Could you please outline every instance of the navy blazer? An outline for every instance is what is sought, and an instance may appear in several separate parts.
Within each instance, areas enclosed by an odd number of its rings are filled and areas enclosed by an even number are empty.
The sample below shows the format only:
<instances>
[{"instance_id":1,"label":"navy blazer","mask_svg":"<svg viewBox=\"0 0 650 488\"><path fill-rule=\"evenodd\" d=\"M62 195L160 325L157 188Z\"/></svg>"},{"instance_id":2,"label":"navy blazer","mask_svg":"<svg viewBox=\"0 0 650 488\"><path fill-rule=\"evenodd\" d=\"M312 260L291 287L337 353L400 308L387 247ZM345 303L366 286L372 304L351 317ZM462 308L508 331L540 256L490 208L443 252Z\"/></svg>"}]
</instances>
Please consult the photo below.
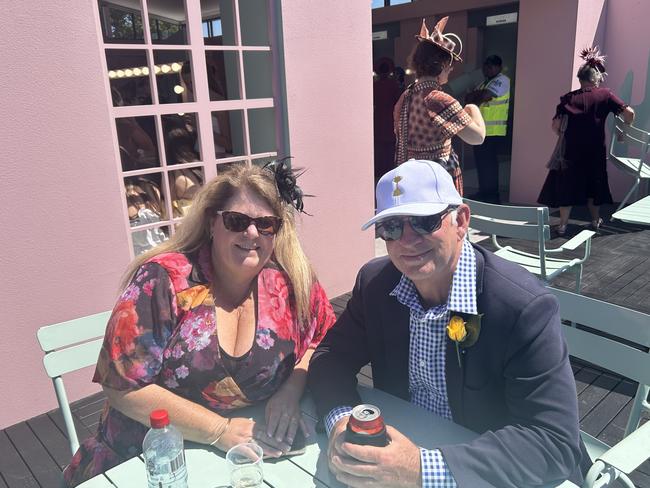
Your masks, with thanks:
<instances>
[{"instance_id":1,"label":"navy blazer","mask_svg":"<svg viewBox=\"0 0 650 488\"><path fill-rule=\"evenodd\" d=\"M447 338L446 351L446 382L449 405L455 422L482 435L470 442L439 447L459 487L516 487L541 486L570 479L580 485L590 462L580 439L576 390L566 344L561 331L558 302L539 280L521 267L509 262L478 246L474 246L477 260L477 301L479 313L483 314L478 341L461 355L462 367L459 366L454 342ZM374 387L408 400L409 309L389 294L399 282L401 274L386 256L368 262L359 272L353 292L345 310L315 351L310 363L308 382L321 418L336 406L360 404L356 376L361 367L370 362L372 366ZM582 471L578 466L585 455Z\"/></svg>"}]
</instances>

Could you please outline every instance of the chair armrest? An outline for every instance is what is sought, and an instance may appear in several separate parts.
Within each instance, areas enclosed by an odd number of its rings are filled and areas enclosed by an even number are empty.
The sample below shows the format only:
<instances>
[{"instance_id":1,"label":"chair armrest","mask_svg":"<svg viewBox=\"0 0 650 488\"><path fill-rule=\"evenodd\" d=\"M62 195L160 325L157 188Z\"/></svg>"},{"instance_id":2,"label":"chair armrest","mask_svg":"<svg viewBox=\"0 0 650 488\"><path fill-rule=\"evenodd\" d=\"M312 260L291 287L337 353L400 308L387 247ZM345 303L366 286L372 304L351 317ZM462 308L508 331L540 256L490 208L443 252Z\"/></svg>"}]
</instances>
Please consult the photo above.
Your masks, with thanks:
<instances>
[{"instance_id":1,"label":"chair armrest","mask_svg":"<svg viewBox=\"0 0 650 488\"><path fill-rule=\"evenodd\" d=\"M585 242L589 240L595 235L594 231L587 230L583 230L578 234L562 245L559 249L568 250L574 250Z\"/></svg>"},{"instance_id":2,"label":"chair armrest","mask_svg":"<svg viewBox=\"0 0 650 488\"><path fill-rule=\"evenodd\" d=\"M643 426L633 432L603 454L598 459L624 473L629 474L637 468L650 457L650 422L646 422Z\"/></svg>"}]
</instances>

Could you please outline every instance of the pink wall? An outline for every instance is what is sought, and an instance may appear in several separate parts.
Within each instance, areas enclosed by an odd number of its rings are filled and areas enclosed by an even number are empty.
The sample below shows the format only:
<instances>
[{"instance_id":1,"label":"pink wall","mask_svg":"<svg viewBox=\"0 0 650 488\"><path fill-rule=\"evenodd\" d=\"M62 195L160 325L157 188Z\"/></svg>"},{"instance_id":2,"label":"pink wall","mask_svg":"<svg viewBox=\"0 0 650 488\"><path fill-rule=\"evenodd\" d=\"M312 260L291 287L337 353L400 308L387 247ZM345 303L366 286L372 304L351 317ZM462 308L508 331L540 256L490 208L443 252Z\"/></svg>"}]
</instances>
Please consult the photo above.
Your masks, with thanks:
<instances>
[{"instance_id":1,"label":"pink wall","mask_svg":"<svg viewBox=\"0 0 650 488\"><path fill-rule=\"evenodd\" d=\"M510 201L520 203L535 203L547 171L545 164L554 146L556 139L550 128L550 122L561 94L571 90L572 83L571 74L574 58L575 31L578 5L578 0L521 0L519 16L515 98L510 193Z\"/></svg>"},{"instance_id":2,"label":"pink wall","mask_svg":"<svg viewBox=\"0 0 650 488\"><path fill-rule=\"evenodd\" d=\"M650 91L648 75L650 59L650 39L646 33L648 28L647 20L650 16L650 3L646 0L610 0L607 4L607 20L604 44L604 49L608 56L607 61L607 70L609 74L606 80L606 85L612 88L615 92L620 93L621 88L627 76L631 72L633 80L630 104L637 107L638 116L635 123L646 130L650 130ZM621 198L629 189L633 180L610 165L608 170L611 188L615 198ZM643 107L637 106L643 103Z\"/></svg>"},{"instance_id":3,"label":"pink wall","mask_svg":"<svg viewBox=\"0 0 650 488\"><path fill-rule=\"evenodd\" d=\"M343 0L304 3L300 0L283 1L283 17L286 75L291 151L297 166L310 166L309 170L300 178L305 191L315 194L316 198L307 199L306 204L313 217L304 216L302 228L307 253L313 261L330 297L350 291L359 266L374 255L374 236L371 231L361 232L359 226L373 214L374 202L373 192L372 71L371 19L369 3Z\"/></svg>"},{"instance_id":4,"label":"pink wall","mask_svg":"<svg viewBox=\"0 0 650 488\"><path fill-rule=\"evenodd\" d=\"M0 46L6 68L3 74L0 105L6 115L0 138L3 155L1 166L0 190L3 200L0 266L5 284L0 303L4 318L0 323L0 393L2 397L0 428L56 407L53 389L44 371L35 333L40 326L108 309L115 296L118 278L128 260L126 229L122 216L121 195L110 132L107 103L93 18L93 3L86 0L70 0L63 9L60 4L41 4L34 10L19 2L9 2L3 7L6 20ZM70 397L77 398L97 390L90 382L90 371L84 371L68 382Z\"/></svg>"},{"instance_id":5,"label":"pink wall","mask_svg":"<svg viewBox=\"0 0 650 488\"><path fill-rule=\"evenodd\" d=\"M0 103L8 116L0 131L0 145L3 149L0 184L3 203L0 265L5 284L0 303L5 318L0 323L0 392L3 398L0 413L0 428L57 407L50 380L46 377L35 335L40 326L109 309L115 299L118 280L129 259L126 224L123 219L121 184L117 172L93 9L96 2L72 0L65 7L42 5L37 9L26 9L21 2L11 2L3 8L7 21L0 44L6 70L0 80ZM284 33L291 149L297 165L310 167L300 182L307 191L318 196L305 202L312 217L303 217L302 239L330 297L351 290L358 267L373 255L373 235L359 230L361 224L373 211L372 165L371 38L370 7L363 2L331 1L307 5L297 0L283 1ZM92 369L66 376L69 398L73 400L98 390L90 381Z\"/></svg>"}]
</instances>

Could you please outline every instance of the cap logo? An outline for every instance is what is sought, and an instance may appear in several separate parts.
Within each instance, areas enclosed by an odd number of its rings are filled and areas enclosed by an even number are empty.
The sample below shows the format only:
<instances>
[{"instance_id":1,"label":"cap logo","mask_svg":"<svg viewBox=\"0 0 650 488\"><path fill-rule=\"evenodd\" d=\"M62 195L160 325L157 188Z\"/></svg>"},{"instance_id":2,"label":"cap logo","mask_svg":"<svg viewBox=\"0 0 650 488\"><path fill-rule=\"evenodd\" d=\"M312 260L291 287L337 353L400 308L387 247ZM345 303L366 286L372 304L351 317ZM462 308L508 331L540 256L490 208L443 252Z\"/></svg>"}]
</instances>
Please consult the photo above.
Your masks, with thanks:
<instances>
[{"instance_id":1,"label":"cap logo","mask_svg":"<svg viewBox=\"0 0 650 488\"><path fill-rule=\"evenodd\" d=\"M401 176L396 176L393 178L394 188L392 195L393 197L397 197L403 194L403 191L402 191L399 186L399 182L403 179L402 178Z\"/></svg>"}]
</instances>

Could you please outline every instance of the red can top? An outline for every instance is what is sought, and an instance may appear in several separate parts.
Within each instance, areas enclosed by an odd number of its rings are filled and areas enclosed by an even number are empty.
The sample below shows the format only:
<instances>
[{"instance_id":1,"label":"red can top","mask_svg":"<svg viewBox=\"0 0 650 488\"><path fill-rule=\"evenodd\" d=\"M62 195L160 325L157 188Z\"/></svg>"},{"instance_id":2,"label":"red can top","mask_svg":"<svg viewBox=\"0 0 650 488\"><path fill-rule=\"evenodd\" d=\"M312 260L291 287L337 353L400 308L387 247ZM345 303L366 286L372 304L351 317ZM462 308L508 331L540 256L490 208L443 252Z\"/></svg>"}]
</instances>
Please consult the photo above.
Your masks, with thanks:
<instances>
[{"instance_id":1,"label":"red can top","mask_svg":"<svg viewBox=\"0 0 650 488\"><path fill-rule=\"evenodd\" d=\"M349 419L349 425L353 432L360 434L372 435L377 434L385 428L385 425L379 408L373 405L367 404L355 406Z\"/></svg>"},{"instance_id":2,"label":"red can top","mask_svg":"<svg viewBox=\"0 0 650 488\"><path fill-rule=\"evenodd\" d=\"M151 412L150 415L150 423L151 427L156 429L165 427L170 424L167 410L163 409L159 409Z\"/></svg>"}]
</instances>

